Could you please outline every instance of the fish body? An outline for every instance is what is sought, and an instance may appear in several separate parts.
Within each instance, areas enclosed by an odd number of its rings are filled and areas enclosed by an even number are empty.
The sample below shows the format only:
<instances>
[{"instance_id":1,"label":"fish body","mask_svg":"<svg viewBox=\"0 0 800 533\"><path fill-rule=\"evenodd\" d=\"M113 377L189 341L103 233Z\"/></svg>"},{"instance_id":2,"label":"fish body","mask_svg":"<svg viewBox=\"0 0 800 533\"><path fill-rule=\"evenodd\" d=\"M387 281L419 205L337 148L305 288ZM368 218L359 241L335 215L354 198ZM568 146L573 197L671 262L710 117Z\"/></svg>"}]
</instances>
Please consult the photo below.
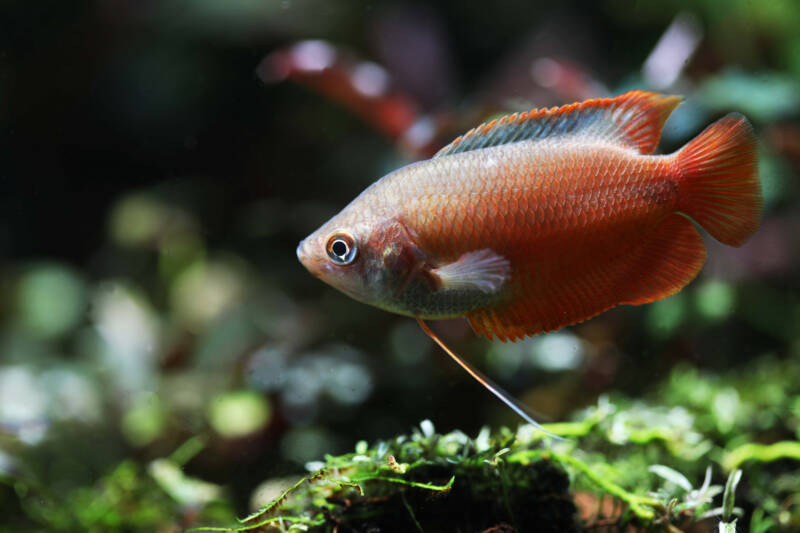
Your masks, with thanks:
<instances>
[{"instance_id":1,"label":"fish body","mask_svg":"<svg viewBox=\"0 0 800 533\"><path fill-rule=\"evenodd\" d=\"M705 261L706 250L692 220L725 244L740 246L758 227L762 195L756 169L755 139L746 118L733 113L716 122L675 154L654 155L664 122L680 98L636 91L621 96L509 116L476 128L441 150L433 159L410 164L380 179L298 246L298 258L312 273L356 299L396 313L430 319L466 316L476 333L509 341L582 321L616 305L647 303L676 293L696 276Z\"/></svg>"}]
</instances>

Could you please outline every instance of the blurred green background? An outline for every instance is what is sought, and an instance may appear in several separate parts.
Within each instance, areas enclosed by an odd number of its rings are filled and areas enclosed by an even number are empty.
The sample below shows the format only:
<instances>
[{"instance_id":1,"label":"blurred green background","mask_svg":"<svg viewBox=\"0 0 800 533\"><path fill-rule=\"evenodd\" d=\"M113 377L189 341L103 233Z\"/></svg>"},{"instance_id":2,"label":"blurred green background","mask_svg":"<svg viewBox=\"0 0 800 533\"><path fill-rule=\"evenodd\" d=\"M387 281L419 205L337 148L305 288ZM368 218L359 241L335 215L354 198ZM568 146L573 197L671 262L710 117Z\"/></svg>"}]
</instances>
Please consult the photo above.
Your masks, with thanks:
<instances>
[{"instance_id":1,"label":"blurred green background","mask_svg":"<svg viewBox=\"0 0 800 533\"><path fill-rule=\"evenodd\" d=\"M586 323L511 345L476 339L463 320L440 323L436 329L452 346L546 419L560 421L609 390L635 396L649 393L679 363L712 373L744 365L758 357L797 358L800 347L800 31L800 4L792 0L763 2L669 1L420 2L300 0L101 0L86 2L8 0L0 3L0 523L16 531L52 527L82 531L107 511L96 495L81 493L102 478L109 508L130 497L130 510L164 531L249 511L254 492L263 481L303 472L306 462L352 449L357 441L387 438L429 418L443 431L458 428L472 435L483 425L517 425L518 419L435 348L413 321L356 303L311 277L294 257L296 244L382 174L427 154L414 134L435 145L495 113L551 105L638 88L683 94L687 100L666 125L662 148L671 152L723 113L735 110L748 114L759 135L765 210L762 228L744 248L731 249L708 240L709 261L698 279L677 296L648 306L618 308ZM302 42L308 40L344 71L366 59L380 90L387 82L413 113L410 129L392 136L362 100L346 102L333 84L275 71L276 58L288 58L302 71ZM147 501L152 482L169 493L172 500ZM122 527L110 517L97 531Z\"/></svg>"}]
</instances>

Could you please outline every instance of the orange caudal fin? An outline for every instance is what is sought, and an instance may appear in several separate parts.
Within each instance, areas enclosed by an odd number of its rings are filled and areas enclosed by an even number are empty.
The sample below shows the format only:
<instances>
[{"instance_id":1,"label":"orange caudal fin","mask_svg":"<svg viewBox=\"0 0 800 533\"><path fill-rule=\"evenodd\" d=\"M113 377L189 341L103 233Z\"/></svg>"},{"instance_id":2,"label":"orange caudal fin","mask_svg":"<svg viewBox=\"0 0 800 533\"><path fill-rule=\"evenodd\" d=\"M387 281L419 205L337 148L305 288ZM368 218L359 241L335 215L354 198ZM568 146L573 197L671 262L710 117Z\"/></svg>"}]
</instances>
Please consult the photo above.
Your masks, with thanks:
<instances>
[{"instance_id":1,"label":"orange caudal fin","mask_svg":"<svg viewBox=\"0 0 800 533\"><path fill-rule=\"evenodd\" d=\"M742 114L731 113L710 126L677 153L678 171L680 175L681 209L719 241L727 245L740 246L756 231L760 221L762 203L761 188L757 168L756 140L751 125Z\"/></svg>"}]
</instances>

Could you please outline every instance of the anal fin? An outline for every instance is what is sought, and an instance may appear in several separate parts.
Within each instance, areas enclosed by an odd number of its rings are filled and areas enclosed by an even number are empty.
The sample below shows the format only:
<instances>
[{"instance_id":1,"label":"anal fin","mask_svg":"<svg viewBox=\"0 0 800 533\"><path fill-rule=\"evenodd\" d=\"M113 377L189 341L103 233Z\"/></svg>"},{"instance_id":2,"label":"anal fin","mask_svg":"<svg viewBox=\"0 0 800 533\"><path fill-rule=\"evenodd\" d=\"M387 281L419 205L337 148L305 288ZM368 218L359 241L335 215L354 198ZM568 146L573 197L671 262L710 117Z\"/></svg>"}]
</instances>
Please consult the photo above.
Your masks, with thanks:
<instances>
[{"instance_id":1,"label":"anal fin","mask_svg":"<svg viewBox=\"0 0 800 533\"><path fill-rule=\"evenodd\" d=\"M467 318L476 332L489 338L496 337L501 340L515 340L526 336L553 330L588 319L616 305L625 304L637 305L665 298L679 291L696 277L705 261L706 251L702 239L690 220L681 214L673 213L652 229L640 241L631 245L621 239L613 253L604 253L602 258L586 255L572 264L551 266L547 279L539 279L531 275L513 294L512 298L494 306L468 313Z\"/></svg>"}]
</instances>

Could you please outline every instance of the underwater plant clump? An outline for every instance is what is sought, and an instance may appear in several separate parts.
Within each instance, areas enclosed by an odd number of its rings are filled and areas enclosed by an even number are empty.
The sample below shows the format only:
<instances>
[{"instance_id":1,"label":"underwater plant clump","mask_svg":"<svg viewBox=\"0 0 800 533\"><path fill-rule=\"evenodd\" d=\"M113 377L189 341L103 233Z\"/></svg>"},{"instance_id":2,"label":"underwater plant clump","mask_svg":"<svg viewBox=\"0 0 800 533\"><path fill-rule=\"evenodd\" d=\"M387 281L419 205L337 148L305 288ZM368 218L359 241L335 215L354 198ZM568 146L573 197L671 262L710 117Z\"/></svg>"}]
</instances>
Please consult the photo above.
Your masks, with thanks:
<instances>
[{"instance_id":1,"label":"underwater plant clump","mask_svg":"<svg viewBox=\"0 0 800 533\"><path fill-rule=\"evenodd\" d=\"M565 439L556 441L528 425L491 431L486 427L473 439L458 430L439 435L428 420L409 434L373 444L359 442L353 452L306 465L312 473L296 481L271 502L233 527L202 528L197 531L486 531L710 531L796 531L800 524L800 440L800 420L797 409L800 363L764 358L745 369L722 376L703 376L694 370L677 368L649 400L601 397L599 403L577 414L573 421L544 426ZM782 394L775 394L774 386L782 386Z\"/></svg>"},{"instance_id":2,"label":"underwater plant clump","mask_svg":"<svg viewBox=\"0 0 800 533\"><path fill-rule=\"evenodd\" d=\"M179 532L187 525L199 521L224 521L232 519L232 506L225 500L219 487L183 475L178 465L167 459L154 460L146 471L133 460L127 458L95 483L63 492L26 480L19 480L13 484L22 512L17 517L13 511L4 516L0 531L46 531L99 533L106 532L141 531ZM0 477L0 489L4 480Z\"/></svg>"},{"instance_id":3,"label":"underwater plant clump","mask_svg":"<svg viewBox=\"0 0 800 533\"><path fill-rule=\"evenodd\" d=\"M492 436L486 428L473 440L459 430L443 435L435 432L431 421L425 421L410 435L402 435L369 448L366 442L358 443L355 452L337 457L327 456L325 463L310 463L317 472L302 479L270 504L242 521L243 525L232 530L253 530L270 527L279 530L304 529L344 531L541 531L563 532L582 531L570 493L567 472L546 455L531 460L521 457L512 461L504 459L519 438L506 429Z\"/></svg>"},{"instance_id":4,"label":"underwater plant clump","mask_svg":"<svg viewBox=\"0 0 800 533\"><path fill-rule=\"evenodd\" d=\"M474 438L459 430L437 434L431 421L424 421L410 433L371 444L361 440L352 452L307 463L308 476L266 481L270 489L254 500L267 503L235 525L231 495L218 486L186 475L182 468L206 446L206 439L194 436L168 457L150 461L147 467L126 459L94 484L59 492L21 466L1 479L5 494L20 504L6 519L17 531L47 529L62 531L180 531L192 526L197 531L324 531L339 532L446 531L483 532L566 531L740 531L790 533L800 526L800 360L764 357L742 368L719 376L680 366L648 396L640 399L603 395L596 404L575 414L572 421L545 425L546 430L564 437L558 441L526 424L516 430L483 428Z\"/></svg>"}]
</instances>

